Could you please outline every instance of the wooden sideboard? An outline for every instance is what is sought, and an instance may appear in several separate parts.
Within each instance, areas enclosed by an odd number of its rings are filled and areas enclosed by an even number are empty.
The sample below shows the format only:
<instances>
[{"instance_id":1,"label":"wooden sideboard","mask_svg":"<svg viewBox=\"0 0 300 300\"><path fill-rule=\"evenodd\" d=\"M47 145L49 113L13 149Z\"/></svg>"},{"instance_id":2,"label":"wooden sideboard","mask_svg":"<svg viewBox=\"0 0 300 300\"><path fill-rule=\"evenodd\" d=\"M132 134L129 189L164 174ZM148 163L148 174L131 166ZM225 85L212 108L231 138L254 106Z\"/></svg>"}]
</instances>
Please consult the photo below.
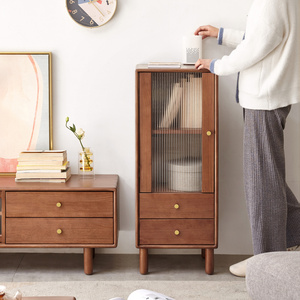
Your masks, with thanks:
<instances>
[{"instance_id":1,"label":"wooden sideboard","mask_svg":"<svg viewBox=\"0 0 300 300\"><path fill-rule=\"evenodd\" d=\"M89 179L83 179L77 175L73 175L66 183L16 183L14 177L0 177L0 248L84 248L84 272L89 275L93 273L93 259L95 248L112 248L117 247L118 232L117 215L117 197L118 175L97 175Z\"/></svg>"}]
</instances>

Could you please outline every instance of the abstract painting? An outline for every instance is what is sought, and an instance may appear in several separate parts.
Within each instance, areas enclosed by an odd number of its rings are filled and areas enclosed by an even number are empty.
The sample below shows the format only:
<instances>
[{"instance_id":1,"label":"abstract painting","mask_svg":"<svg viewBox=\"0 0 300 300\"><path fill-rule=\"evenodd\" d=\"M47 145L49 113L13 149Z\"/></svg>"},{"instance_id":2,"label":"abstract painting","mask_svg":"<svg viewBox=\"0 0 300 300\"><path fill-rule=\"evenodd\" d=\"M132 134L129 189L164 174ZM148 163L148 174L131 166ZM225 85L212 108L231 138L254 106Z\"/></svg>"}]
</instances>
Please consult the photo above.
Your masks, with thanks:
<instances>
[{"instance_id":1,"label":"abstract painting","mask_svg":"<svg viewBox=\"0 0 300 300\"><path fill-rule=\"evenodd\" d=\"M20 53L0 53L0 130L1 134L0 143L0 175L11 175L16 172L17 160L20 152L26 150L47 150L52 149L52 112L51 69L51 53Z\"/></svg>"}]
</instances>

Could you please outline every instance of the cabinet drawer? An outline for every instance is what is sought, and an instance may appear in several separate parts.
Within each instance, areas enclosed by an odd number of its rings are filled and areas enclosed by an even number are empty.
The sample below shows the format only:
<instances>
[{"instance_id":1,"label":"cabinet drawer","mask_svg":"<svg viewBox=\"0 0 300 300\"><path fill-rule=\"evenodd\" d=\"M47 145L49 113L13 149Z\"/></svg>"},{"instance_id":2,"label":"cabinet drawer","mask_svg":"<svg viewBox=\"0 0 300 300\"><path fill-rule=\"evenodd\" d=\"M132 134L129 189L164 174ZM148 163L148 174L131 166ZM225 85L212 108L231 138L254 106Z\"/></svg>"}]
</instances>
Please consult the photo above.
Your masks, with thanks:
<instances>
[{"instance_id":1,"label":"cabinet drawer","mask_svg":"<svg viewBox=\"0 0 300 300\"><path fill-rule=\"evenodd\" d=\"M6 218L6 243L9 244L99 244L113 244L113 219L109 218L105 219L97 218L91 218L87 219L83 218L74 218L72 219L64 218ZM61 234L56 233L60 228Z\"/></svg>"},{"instance_id":2,"label":"cabinet drawer","mask_svg":"<svg viewBox=\"0 0 300 300\"><path fill-rule=\"evenodd\" d=\"M113 192L6 192L6 217L113 217Z\"/></svg>"},{"instance_id":3,"label":"cabinet drawer","mask_svg":"<svg viewBox=\"0 0 300 300\"><path fill-rule=\"evenodd\" d=\"M170 194L143 193L139 194L140 200L140 206L139 208L140 218L214 218L214 194Z\"/></svg>"},{"instance_id":4,"label":"cabinet drawer","mask_svg":"<svg viewBox=\"0 0 300 300\"><path fill-rule=\"evenodd\" d=\"M187 245L214 244L214 238L215 234L214 221L213 219L154 219L156 220L148 219L140 220L140 245Z\"/></svg>"}]
</instances>

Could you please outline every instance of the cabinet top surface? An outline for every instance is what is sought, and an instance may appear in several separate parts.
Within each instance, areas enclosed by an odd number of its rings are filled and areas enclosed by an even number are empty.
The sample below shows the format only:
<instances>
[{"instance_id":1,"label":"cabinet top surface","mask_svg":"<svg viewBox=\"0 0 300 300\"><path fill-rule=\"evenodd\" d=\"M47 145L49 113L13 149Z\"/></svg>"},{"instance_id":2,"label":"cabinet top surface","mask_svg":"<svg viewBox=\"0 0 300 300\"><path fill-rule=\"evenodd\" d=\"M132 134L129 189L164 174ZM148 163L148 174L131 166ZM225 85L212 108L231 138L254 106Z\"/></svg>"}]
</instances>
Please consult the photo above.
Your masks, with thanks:
<instances>
[{"instance_id":1,"label":"cabinet top surface","mask_svg":"<svg viewBox=\"0 0 300 300\"><path fill-rule=\"evenodd\" d=\"M25 191L55 191L68 191L73 190L87 191L116 190L118 183L118 175L95 175L94 178L83 178L77 175L72 175L70 179L65 183L35 182L29 183L30 182L23 183L19 182L15 182L15 177L0 177L0 190L16 191L20 190Z\"/></svg>"},{"instance_id":2,"label":"cabinet top surface","mask_svg":"<svg viewBox=\"0 0 300 300\"><path fill-rule=\"evenodd\" d=\"M136 67L136 71L139 72L192 72L205 73L209 73L211 72L205 69L199 70L195 69L194 65L187 65L181 64L181 67L179 68L175 68L157 67L148 67L148 65L146 64L138 64Z\"/></svg>"}]
</instances>

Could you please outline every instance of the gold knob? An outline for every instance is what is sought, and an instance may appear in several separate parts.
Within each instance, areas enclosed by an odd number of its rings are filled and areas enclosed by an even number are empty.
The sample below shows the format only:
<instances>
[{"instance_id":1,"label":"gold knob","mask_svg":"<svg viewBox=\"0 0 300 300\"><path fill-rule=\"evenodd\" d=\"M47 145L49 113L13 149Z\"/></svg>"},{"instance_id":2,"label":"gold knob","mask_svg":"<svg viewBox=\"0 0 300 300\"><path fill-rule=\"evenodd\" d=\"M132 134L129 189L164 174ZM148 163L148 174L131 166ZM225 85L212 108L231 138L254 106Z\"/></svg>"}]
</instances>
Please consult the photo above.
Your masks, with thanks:
<instances>
[{"instance_id":1,"label":"gold knob","mask_svg":"<svg viewBox=\"0 0 300 300\"><path fill-rule=\"evenodd\" d=\"M56 205L58 208L62 206L62 205L59 201Z\"/></svg>"},{"instance_id":2,"label":"gold knob","mask_svg":"<svg viewBox=\"0 0 300 300\"><path fill-rule=\"evenodd\" d=\"M207 133L207 136L211 136L212 134L212 132L211 131L207 131L206 135Z\"/></svg>"},{"instance_id":3,"label":"gold knob","mask_svg":"<svg viewBox=\"0 0 300 300\"><path fill-rule=\"evenodd\" d=\"M174 234L177 236L181 233L180 232L179 230L175 230Z\"/></svg>"},{"instance_id":4,"label":"gold knob","mask_svg":"<svg viewBox=\"0 0 300 300\"><path fill-rule=\"evenodd\" d=\"M175 204L174 207L175 209L179 209L179 204Z\"/></svg>"},{"instance_id":5,"label":"gold knob","mask_svg":"<svg viewBox=\"0 0 300 300\"><path fill-rule=\"evenodd\" d=\"M57 229L57 234L60 234L58 235L62 234L62 230L61 229Z\"/></svg>"}]
</instances>

